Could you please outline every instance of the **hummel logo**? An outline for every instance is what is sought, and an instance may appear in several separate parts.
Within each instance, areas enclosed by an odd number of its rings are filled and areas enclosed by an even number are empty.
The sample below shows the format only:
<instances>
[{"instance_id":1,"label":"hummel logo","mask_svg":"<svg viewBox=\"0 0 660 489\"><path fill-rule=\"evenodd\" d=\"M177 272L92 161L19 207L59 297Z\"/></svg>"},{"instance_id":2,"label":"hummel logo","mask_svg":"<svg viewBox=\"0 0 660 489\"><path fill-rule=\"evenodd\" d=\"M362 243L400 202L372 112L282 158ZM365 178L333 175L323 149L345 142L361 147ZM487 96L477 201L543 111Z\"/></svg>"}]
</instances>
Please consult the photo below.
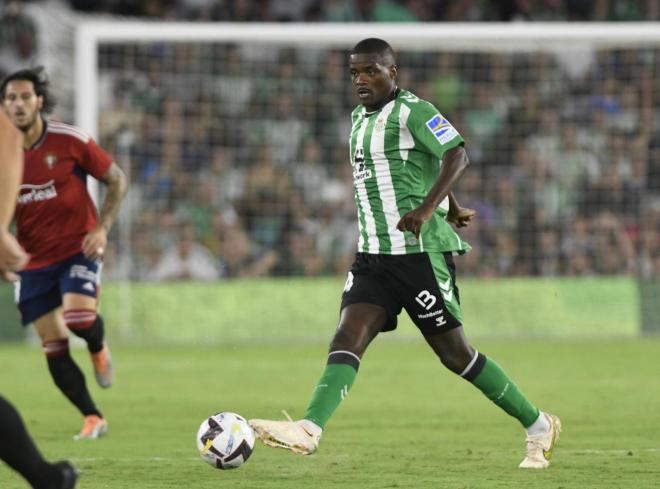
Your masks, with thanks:
<instances>
[{"instance_id":1,"label":"hummel logo","mask_svg":"<svg viewBox=\"0 0 660 489\"><path fill-rule=\"evenodd\" d=\"M344 287L344 292L347 292L352 288L354 279L353 273L349 271L347 277Z\"/></svg>"},{"instance_id":2,"label":"hummel logo","mask_svg":"<svg viewBox=\"0 0 660 489\"><path fill-rule=\"evenodd\" d=\"M439 286L442 292L443 299L447 302L451 302L453 298L453 288L451 288L451 277L450 277L443 283L438 283Z\"/></svg>"}]
</instances>

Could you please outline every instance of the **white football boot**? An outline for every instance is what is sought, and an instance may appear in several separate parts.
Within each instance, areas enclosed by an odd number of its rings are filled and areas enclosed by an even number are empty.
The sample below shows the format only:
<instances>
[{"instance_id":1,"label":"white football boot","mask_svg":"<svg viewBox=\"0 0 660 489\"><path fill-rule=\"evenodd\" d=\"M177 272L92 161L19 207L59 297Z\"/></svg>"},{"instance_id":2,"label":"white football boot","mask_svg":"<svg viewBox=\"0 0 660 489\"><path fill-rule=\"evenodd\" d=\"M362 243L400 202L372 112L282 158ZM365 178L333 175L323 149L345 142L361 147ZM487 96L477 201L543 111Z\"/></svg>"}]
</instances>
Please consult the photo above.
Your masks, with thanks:
<instances>
[{"instance_id":1,"label":"white football boot","mask_svg":"<svg viewBox=\"0 0 660 489\"><path fill-rule=\"evenodd\" d=\"M519 468L533 468L540 469L548 467L553 453L553 450L559 438L561 430L561 422L557 416L551 414L541 413L549 422L550 428L547 433L543 433L539 435L531 436L527 436L526 441L526 456L519 466Z\"/></svg>"},{"instance_id":2,"label":"white football boot","mask_svg":"<svg viewBox=\"0 0 660 489\"><path fill-rule=\"evenodd\" d=\"M322 429L306 419L295 421L291 420L288 414L284 413L288 419L287 421L279 421L259 419L255 419L249 420L249 424L254 430L258 438L265 444L269 446L288 449L300 455L309 455L315 452L318 448L322 431Z\"/></svg>"}]
</instances>

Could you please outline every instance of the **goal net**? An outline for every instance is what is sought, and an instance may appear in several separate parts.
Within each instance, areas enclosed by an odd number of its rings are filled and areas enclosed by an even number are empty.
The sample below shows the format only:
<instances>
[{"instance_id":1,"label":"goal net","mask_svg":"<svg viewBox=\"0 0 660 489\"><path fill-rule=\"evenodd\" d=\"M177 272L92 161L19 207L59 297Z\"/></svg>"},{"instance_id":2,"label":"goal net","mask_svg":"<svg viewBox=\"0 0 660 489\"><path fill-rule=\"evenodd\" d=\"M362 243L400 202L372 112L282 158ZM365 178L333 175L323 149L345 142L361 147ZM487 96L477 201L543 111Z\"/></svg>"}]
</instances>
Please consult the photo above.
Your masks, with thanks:
<instances>
[{"instance_id":1,"label":"goal net","mask_svg":"<svg viewBox=\"0 0 660 489\"><path fill-rule=\"evenodd\" d=\"M349 113L357 103L348 77L347 51L364 36L387 39L397 52L400 86L435 104L462 134L472 164L454 191L461 205L477 210L478 222L460 232L474 249L459 260L460 277L607 277L621 275L640 277L644 287L656 287L660 261L660 29L654 24L359 25L294 25L176 24L111 22L82 24L77 33L76 117L79 124L92 131L131 176L131 191L106 257L105 279L130 284L159 281L212 281L237 278L344 275L356 249L357 227L348 154Z\"/></svg>"}]
</instances>

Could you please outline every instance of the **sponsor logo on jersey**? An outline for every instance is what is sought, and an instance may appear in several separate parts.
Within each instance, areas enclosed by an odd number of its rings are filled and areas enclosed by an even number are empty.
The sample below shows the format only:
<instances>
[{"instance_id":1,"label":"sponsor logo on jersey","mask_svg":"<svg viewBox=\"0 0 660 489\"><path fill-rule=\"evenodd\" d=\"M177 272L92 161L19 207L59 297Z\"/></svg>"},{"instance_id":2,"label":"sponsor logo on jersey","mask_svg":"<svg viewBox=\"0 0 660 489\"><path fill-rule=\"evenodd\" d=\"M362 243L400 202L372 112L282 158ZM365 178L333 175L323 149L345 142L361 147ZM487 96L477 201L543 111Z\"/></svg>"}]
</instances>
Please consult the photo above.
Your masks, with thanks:
<instances>
[{"instance_id":1,"label":"sponsor logo on jersey","mask_svg":"<svg viewBox=\"0 0 660 489\"><path fill-rule=\"evenodd\" d=\"M458 133L448 120L439 114L426 121L426 126L441 144L445 144L458 135Z\"/></svg>"},{"instance_id":2,"label":"sponsor logo on jersey","mask_svg":"<svg viewBox=\"0 0 660 489\"><path fill-rule=\"evenodd\" d=\"M22 184L19 188L19 194L17 198L18 204L26 204L34 202L39 202L57 198L57 192L54 184L54 180L50 180L49 182L41 185Z\"/></svg>"},{"instance_id":3,"label":"sponsor logo on jersey","mask_svg":"<svg viewBox=\"0 0 660 489\"><path fill-rule=\"evenodd\" d=\"M445 325L446 321L444 317L444 309L440 308L442 309L423 314L419 314L416 316L420 319L424 319L435 318L435 322L437 327Z\"/></svg>"},{"instance_id":4,"label":"sponsor logo on jersey","mask_svg":"<svg viewBox=\"0 0 660 489\"><path fill-rule=\"evenodd\" d=\"M364 160L364 155L363 148L357 148L354 155L354 168L353 175L355 183L358 183L366 179L371 178L372 174L371 170L366 168Z\"/></svg>"},{"instance_id":5,"label":"sponsor logo on jersey","mask_svg":"<svg viewBox=\"0 0 660 489\"><path fill-rule=\"evenodd\" d=\"M437 316L442 316L444 312L444 309L440 309L438 310L423 314L419 314L416 316L420 319L426 319L431 318Z\"/></svg>"},{"instance_id":6,"label":"sponsor logo on jersey","mask_svg":"<svg viewBox=\"0 0 660 489\"><path fill-rule=\"evenodd\" d=\"M44 162L50 171L51 170L52 170L54 166L57 161L57 157L54 153L48 152L44 157Z\"/></svg>"}]
</instances>

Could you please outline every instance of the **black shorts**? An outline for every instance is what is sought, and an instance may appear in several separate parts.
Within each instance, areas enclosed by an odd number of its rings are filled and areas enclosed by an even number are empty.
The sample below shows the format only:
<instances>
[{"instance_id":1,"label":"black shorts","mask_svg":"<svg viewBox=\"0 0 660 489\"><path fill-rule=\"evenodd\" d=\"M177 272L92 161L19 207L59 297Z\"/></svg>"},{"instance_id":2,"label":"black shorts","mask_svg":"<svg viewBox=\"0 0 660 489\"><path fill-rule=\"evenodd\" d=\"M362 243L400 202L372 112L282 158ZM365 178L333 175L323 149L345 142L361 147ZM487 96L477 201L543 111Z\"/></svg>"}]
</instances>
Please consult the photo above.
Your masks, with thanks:
<instances>
[{"instance_id":1,"label":"black shorts","mask_svg":"<svg viewBox=\"0 0 660 489\"><path fill-rule=\"evenodd\" d=\"M404 308L424 336L438 334L462 325L462 318L458 287L456 286L455 267L451 252L443 253L430 253L424 252L407 255L384 255L357 253L356 258L349 272L342 297L341 310L350 304L367 303L381 306L386 310L388 319L382 331L391 331L397 327L397 317Z\"/></svg>"}]
</instances>

